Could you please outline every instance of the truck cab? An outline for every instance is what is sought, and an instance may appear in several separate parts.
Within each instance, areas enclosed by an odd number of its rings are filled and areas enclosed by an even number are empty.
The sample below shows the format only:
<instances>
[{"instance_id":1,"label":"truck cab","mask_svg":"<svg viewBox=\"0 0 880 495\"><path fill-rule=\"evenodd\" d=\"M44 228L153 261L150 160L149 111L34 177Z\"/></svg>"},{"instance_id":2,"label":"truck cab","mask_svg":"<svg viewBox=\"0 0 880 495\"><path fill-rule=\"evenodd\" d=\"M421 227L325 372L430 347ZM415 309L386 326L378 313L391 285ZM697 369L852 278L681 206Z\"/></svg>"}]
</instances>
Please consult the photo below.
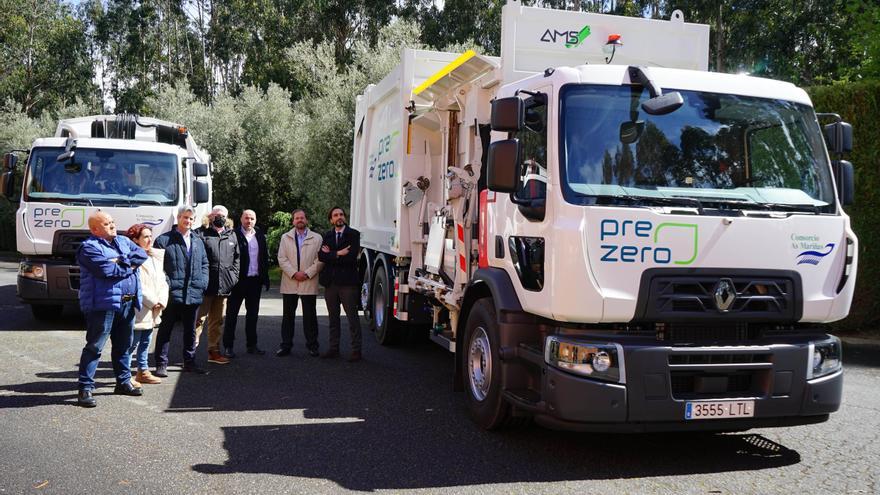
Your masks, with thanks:
<instances>
[{"instance_id":1,"label":"truck cab","mask_svg":"<svg viewBox=\"0 0 880 495\"><path fill-rule=\"evenodd\" d=\"M79 245L90 235L86 219L97 209L107 212L114 218L121 236L130 225L141 223L150 225L155 236L168 231L176 221L175 214L181 204L194 204L205 213L210 203L210 156L197 146L185 127L169 122L144 117L97 115L60 121L54 136L37 139L27 151L21 184L21 196L16 216L17 250L22 254L16 292L20 301L30 305L35 318L47 319L59 316L64 305L78 302L79 270L75 257ZM11 153L6 155L3 179L4 192L10 197L18 157Z\"/></svg>"}]
</instances>

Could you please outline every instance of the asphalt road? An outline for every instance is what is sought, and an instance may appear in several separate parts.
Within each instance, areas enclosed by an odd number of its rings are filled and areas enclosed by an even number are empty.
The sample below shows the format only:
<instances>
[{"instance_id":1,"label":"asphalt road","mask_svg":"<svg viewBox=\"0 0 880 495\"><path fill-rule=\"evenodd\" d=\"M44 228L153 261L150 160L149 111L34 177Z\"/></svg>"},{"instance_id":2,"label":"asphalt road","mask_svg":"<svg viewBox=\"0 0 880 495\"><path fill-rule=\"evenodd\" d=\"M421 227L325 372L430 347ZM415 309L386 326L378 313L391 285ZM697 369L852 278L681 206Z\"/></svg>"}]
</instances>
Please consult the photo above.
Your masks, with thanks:
<instances>
[{"instance_id":1,"label":"asphalt road","mask_svg":"<svg viewBox=\"0 0 880 495\"><path fill-rule=\"evenodd\" d=\"M180 374L176 366L162 385L146 385L143 398L113 396L112 370L105 360L98 370L97 409L76 408L76 367L84 336L82 318L68 308L57 323L39 323L15 300L15 264L0 263L0 493L325 493L345 491L414 491L454 493L724 493L880 493L880 346L845 346L846 377L844 405L828 422L817 425L711 436L571 434L534 427L497 433L478 430L467 417L462 394L452 391L452 356L429 343L401 348L383 348L365 333L365 361L354 364L310 358L298 333L291 358L242 354L229 365L209 365L210 375ZM264 298L260 321L260 346L273 352L279 341L280 301L274 291ZM326 314L319 299L322 344L326 342ZM172 342L172 361L180 358L180 330Z\"/></svg>"}]
</instances>

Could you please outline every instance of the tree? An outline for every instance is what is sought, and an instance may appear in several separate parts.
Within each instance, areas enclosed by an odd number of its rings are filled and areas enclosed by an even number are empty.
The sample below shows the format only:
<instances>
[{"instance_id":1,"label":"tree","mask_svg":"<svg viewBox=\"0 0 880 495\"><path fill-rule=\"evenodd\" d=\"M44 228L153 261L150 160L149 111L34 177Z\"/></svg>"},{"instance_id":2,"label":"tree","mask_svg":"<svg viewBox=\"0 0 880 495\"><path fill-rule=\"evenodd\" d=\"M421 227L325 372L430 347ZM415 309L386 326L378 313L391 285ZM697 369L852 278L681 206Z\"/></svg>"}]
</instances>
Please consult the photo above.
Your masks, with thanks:
<instances>
[{"instance_id":1,"label":"tree","mask_svg":"<svg viewBox=\"0 0 880 495\"><path fill-rule=\"evenodd\" d=\"M73 16L69 8L57 0L0 0L0 57L3 61L3 66L0 70L0 101L12 100L24 112L31 117L39 116L44 110L57 108L72 103L77 100L94 100L96 95L92 81L93 73L84 24Z\"/></svg>"}]
</instances>

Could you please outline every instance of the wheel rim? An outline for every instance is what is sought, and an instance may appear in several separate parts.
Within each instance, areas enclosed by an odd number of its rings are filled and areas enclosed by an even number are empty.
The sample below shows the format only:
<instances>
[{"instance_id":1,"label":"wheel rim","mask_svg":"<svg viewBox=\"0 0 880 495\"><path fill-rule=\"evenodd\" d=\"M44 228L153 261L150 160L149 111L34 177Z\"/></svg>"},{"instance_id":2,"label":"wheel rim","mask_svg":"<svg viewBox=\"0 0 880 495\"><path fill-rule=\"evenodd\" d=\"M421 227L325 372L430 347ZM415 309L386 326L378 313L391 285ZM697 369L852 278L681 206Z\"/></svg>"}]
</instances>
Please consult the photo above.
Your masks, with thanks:
<instances>
[{"instance_id":1,"label":"wheel rim","mask_svg":"<svg viewBox=\"0 0 880 495\"><path fill-rule=\"evenodd\" d=\"M477 401L484 401L488 394L491 382L492 370L492 354L488 335L483 327L477 327L474 331L470 342L468 354L468 368L469 382L472 394Z\"/></svg>"},{"instance_id":2,"label":"wheel rim","mask_svg":"<svg viewBox=\"0 0 880 495\"><path fill-rule=\"evenodd\" d=\"M381 329L384 323L386 299L384 285L381 279L377 279L375 286L373 297L373 315L377 329Z\"/></svg>"},{"instance_id":3,"label":"wheel rim","mask_svg":"<svg viewBox=\"0 0 880 495\"><path fill-rule=\"evenodd\" d=\"M369 299L368 295L369 293L369 286L368 282L363 282L361 289L361 308L368 309Z\"/></svg>"}]
</instances>

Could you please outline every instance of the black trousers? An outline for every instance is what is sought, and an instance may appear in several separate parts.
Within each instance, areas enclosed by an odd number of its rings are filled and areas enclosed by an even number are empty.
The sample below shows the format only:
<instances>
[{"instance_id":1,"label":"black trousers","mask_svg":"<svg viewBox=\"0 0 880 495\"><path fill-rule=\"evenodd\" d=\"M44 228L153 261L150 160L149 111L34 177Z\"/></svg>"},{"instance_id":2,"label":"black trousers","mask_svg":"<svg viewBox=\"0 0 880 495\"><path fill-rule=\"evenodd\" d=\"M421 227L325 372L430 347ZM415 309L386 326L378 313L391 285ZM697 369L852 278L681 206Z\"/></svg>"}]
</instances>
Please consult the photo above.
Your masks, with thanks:
<instances>
[{"instance_id":1,"label":"black trousers","mask_svg":"<svg viewBox=\"0 0 880 495\"><path fill-rule=\"evenodd\" d=\"M257 326L262 287L259 276L243 278L234 288L227 301L223 339L223 347L228 348L233 348L238 315L243 301L246 309L245 331L247 348L257 347Z\"/></svg>"},{"instance_id":2,"label":"black trousers","mask_svg":"<svg viewBox=\"0 0 880 495\"><path fill-rule=\"evenodd\" d=\"M317 351L319 347L318 340L318 323L316 309L316 295L283 294L283 315L281 333L282 339L280 348L289 350L292 346L295 330L295 318L298 302L302 300L303 316L303 330L306 341L306 345L307 349Z\"/></svg>"},{"instance_id":3,"label":"black trousers","mask_svg":"<svg viewBox=\"0 0 880 495\"><path fill-rule=\"evenodd\" d=\"M329 318L329 351L338 351L340 343L341 323L340 304L345 311L351 335L351 351L360 353L362 346L362 341L360 321L358 310L358 299L360 295L360 286L340 286L332 285L325 288L325 301L327 306Z\"/></svg>"},{"instance_id":4,"label":"black trousers","mask_svg":"<svg viewBox=\"0 0 880 495\"><path fill-rule=\"evenodd\" d=\"M170 340L173 327L178 320L182 321L183 331L183 356L184 364L189 364L195 361L195 322L199 305L197 304L189 305L171 302L163 311L161 316L162 320L157 333L154 353L156 366L167 366Z\"/></svg>"}]
</instances>

